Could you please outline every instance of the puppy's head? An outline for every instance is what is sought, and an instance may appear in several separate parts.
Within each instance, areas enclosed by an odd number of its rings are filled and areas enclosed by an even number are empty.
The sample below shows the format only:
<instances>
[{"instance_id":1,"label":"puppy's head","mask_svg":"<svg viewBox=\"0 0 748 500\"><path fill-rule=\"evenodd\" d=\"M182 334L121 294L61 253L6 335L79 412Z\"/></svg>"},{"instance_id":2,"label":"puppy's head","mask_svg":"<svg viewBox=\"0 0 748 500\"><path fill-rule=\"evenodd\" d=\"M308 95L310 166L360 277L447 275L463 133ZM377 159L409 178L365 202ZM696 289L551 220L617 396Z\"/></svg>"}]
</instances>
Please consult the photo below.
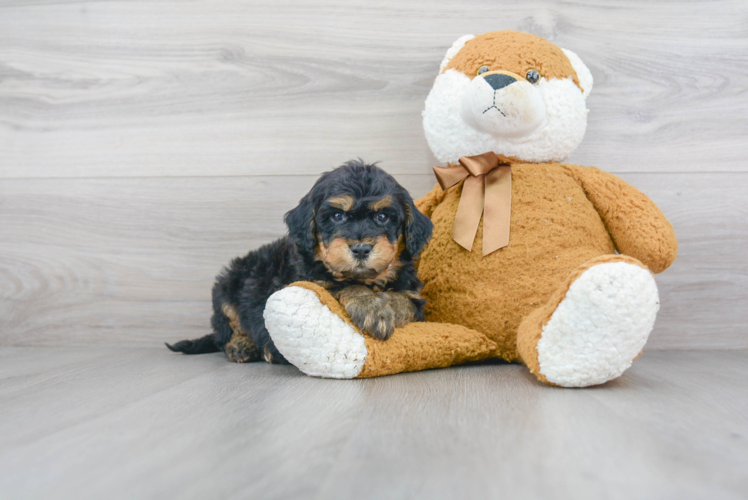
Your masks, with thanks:
<instances>
[{"instance_id":1,"label":"puppy's head","mask_svg":"<svg viewBox=\"0 0 748 500\"><path fill-rule=\"evenodd\" d=\"M322 262L336 280L368 283L384 283L395 277L402 264L416 258L431 237L432 222L417 210L410 195L388 174L374 165L368 165L360 161L351 161L336 169L322 175L298 206L286 214L285 219L291 237L302 254Z\"/></svg>"}]
</instances>

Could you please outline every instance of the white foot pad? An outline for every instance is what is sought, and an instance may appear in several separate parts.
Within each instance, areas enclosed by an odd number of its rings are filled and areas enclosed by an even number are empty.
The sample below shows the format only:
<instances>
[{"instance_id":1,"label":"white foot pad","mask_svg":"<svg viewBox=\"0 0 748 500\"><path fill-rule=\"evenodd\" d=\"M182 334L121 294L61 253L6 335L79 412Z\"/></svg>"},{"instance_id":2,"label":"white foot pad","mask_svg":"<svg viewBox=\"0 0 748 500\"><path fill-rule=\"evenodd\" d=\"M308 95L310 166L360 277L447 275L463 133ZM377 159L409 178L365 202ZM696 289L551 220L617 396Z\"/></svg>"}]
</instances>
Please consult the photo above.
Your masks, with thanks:
<instances>
[{"instance_id":1,"label":"white foot pad","mask_svg":"<svg viewBox=\"0 0 748 500\"><path fill-rule=\"evenodd\" d=\"M599 264L587 270L574 282L544 328L537 346L540 371L550 382L566 387L582 387L600 384L618 377L630 366L645 344L654 324L659 305L658 291L653 277L649 271L636 265L623 262Z\"/></svg>"},{"instance_id":2,"label":"white foot pad","mask_svg":"<svg viewBox=\"0 0 748 500\"><path fill-rule=\"evenodd\" d=\"M346 379L356 377L362 370L367 352L364 338L322 303L314 292L304 288L292 286L276 292L268 299L264 312L265 325L276 347L286 359L304 373L311 376Z\"/></svg>"}]
</instances>

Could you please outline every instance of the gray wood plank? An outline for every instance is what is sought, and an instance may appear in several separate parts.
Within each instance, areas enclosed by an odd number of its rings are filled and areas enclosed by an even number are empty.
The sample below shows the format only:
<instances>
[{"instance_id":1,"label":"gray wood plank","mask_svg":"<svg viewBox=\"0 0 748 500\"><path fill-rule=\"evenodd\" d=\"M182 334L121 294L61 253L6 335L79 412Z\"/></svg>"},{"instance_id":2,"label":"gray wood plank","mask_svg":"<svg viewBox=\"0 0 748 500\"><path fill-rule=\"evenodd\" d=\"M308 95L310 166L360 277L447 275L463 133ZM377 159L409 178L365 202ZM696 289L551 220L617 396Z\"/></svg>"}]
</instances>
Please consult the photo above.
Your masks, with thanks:
<instances>
[{"instance_id":1,"label":"gray wood plank","mask_svg":"<svg viewBox=\"0 0 748 500\"><path fill-rule=\"evenodd\" d=\"M121 343L139 345L201 335L209 332L210 292L214 276L233 258L285 234L282 216L310 189L316 177L108 179L100 180L0 180L0 297L0 344L62 344ZM424 193L432 179L416 178L404 183L421 185Z\"/></svg>"},{"instance_id":2,"label":"gray wood plank","mask_svg":"<svg viewBox=\"0 0 748 500\"><path fill-rule=\"evenodd\" d=\"M4 449L41 438L72 426L86 426L91 420L197 377L223 367L214 356L213 363L205 363L189 367L177 356L160 357L158 364L139 361L144 355L142 349L88 347L81 349L66 347L42 350L19 347L10 350L15 359L5 359L5 364L10 365L16 375L0 381L1 420L0 447ZM31 414L44 414L53 417L43 429L24 427L23 422ZM31 360L26 357L29 351L35 355ZM137 373L132 371L133 363L138 366ZM164 346L162 351L170 352Z\"/></svg>"},{"instance_id":3,"label":"gray wood plank","mask_svg":"<svg viewBox=\"0 0 748 500\"><path fill-rule=\"evenodd\" d=\"M659 352L646 354L625 376L602 387L589 390L551 390L536 383L522 366L475 367L438 375L450 376L450 390L442 390L432 373L377 380L379 394L397 394L365 413L318 498L531 498L742 498L748 485L748 475L731 465L731 461L742 463L747 404L744 380L746 353L681 353ZM357 472L367 470L366 482L375 486L373 491L362 491Z\"/></svg>"},{"instance_id":4,"label":"gray wood plank","mask_svg":"<svg viewBox=\"0 0 748 500\"><path fill-rule=\"evenodd\" d=\"M542 386L522 366L498 364L466 366L359 381L337 381L308 378L289 366L229 364L221 355L180 356L162 349L66 348L0 348L11 370L23 370L28 364L41 371L52 358L80 359L78 371L57 373L54 367L47 368L48 380L11 396L0 392L0 496L7 498L354 498L611 498L739 499L748 491L748 390L748 351L646 352L622 378L597 388L573 390ZM102 363L83 359L86 350L94 350ZM14 356L32 351L33 357Z\"/></svg>"},{"instance_id":5,"label":"gray wood plank","mask_svg":"<svg viewBox=\"0 0 748 500\"><path fill-rule=\"evenodd\" d=\"M0 180L0 334L0 345L71 345L94 344L141 346L203 335L209 331L210 291L215 274L232 258L283 235L282 213L293 207L315 180L314 176L273 177L11 180ZM663 308L647 348L748 348L748 312L744 306L748 298L748 264L741 249L748 246L748 201L744 195L748 174L693 174L624 174L624 178L650 195L672 221L680 238L680 256L673 267L658 277ZM399 176L400 181L418 197L433 185L432 176Z\"/></svg>"},{"instance_id":6,"label":"gray wood plank","mask_svg":"<svg viewBox=\"0 0 748 500\"><path fill-rule=\"evenodd\" d=\"M443 54L456 38L467 33L511 28L538 34L577 52L589 65L597 83L588 103L591 112L587 139L570 160L619 172L746 171L748 103L743 97L748 87L748 24L748 4L742 0L669 1L619 0L603 4L593 1L517 0L467 5L446 1L385 2L333 1L302 4L295 2L167 2L2 2L0 21L0 177L81 177L255 175L316 173L349 156L388 161L395 173L426 174L434 161L423 139L419 115Z\"/></svg>"},{"instance_id":7,"label":"gray wood plank","mask_svg":"<svg viewBox=\"0 0 748 500\"><path fill-rule=\"evenodd\" d=\"M745 195L748 184L748 176L731 174L708 175L694 174L673 175L669 174L646 175L622 174L621 177L646 193L656 202L673 225L679 240L679 254L673 266L657 277L661 306L656 326L648 345L649 349L670 348L748 348L748 310L743 306L748 300L748 262L742 249L746 245L742 241L748 233L748 201Z\"/></svg>"}]
</instances>

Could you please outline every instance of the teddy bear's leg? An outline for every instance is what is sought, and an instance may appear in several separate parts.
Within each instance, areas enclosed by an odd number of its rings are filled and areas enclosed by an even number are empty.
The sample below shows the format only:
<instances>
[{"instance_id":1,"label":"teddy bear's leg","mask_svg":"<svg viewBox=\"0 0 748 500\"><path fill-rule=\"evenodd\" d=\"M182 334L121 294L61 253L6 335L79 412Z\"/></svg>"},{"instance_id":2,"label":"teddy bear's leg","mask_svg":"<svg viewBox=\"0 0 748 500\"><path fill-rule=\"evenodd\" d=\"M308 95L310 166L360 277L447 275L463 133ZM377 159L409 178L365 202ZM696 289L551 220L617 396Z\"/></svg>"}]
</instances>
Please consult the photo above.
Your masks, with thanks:
<instances>
[{"instance_id":1,"label":"teddy bear's leg","mask_svg":"<svg viewBox=\"0 0 748 500\"><path fill-rule=\"evenodd\" d=\"M534 311L523 320L518 330L517 345L522 360L541 381L564 387L583 387L600 384L619 377L639 355L653 327L659 306L658 291L652 274L639 260L621 255L606 255L591 260L575 270L552 296L546 305Z\"/></svg>"},{"instance_id":2,"label":"teddy bear's leg","mask_svg":"<svg viewBox=\"0 0 748 500\"><path fill-rule=\"evenodd\" d=\"M299 282L275 293L269 298L264 311L265 324L275 345L287 360L307 375L331 378L364 378L447 366L491 357L497 345L480 333L457 325L415 322L396 329L388 340L380 341L360 332L353 324L342 306L323 287L307 282Z\"/></svg>"}]
</instances>

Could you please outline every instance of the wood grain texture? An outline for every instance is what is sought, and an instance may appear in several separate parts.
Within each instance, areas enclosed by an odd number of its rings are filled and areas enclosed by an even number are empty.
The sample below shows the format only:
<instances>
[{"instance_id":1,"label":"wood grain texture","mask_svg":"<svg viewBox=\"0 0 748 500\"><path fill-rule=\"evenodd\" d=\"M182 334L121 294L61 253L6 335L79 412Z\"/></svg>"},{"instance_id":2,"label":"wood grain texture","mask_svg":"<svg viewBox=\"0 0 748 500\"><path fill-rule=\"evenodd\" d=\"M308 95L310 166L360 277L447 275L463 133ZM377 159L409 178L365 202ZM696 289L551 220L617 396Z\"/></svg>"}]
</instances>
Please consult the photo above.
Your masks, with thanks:
<instances>
[{"instance_id":1,"label":"wood grain texture","mask_svg":"<svg viewBox=\"0 0 748 500\"><path fill-rule=\"evenodd\" d=\"M0 180L0 345L64 345L69 344L148 345L203 335L209 331L210 293L214 276L231 259L285 234L282 217L312 186L315 176L267 177L134 178ZM748 348L748 310L743 306L748 300L748 263L739 249L748 246L748 200L744 195L748 173L706 174L626 174L622 177L648 194L672 221L680 240L679 256L673 267L658 277L662 307L656 328L648 345L648 349L725 348ZM416 197L425 193L434 183L432 176L397 176Z\"/></svg>"},{"instance_id":2,"label":"wood grain texture","mask_svg":"<svg viewBox=\"0 0 748 500\"><path fill-rule=\"evenodd\" d=\"M280 217L307 191L318 174L356 156L379 161L419 197L433 184L430 168L435 162L423 138L420 112L444 52L459 35L511 28L538 34L577 52L590 67L597 83L587 103L591 111L586 139L569 161L615 171L651 196L674 222L682 246L677 264L658 279L663 307L648 348L748 348L748 262L745 258L748 131L748 3L741 0L659 1L632 0L556 2L551 0L370 2L317 0L308 2L242 0L223 2L6 0L0 6L0 345L94 344L140 346L207 333L212 278L229 259L285 233Z\"/></svg>"},{"instance_id":3,"label":"wood grain texture","mask_svg":"<svg viewBox=\"0 0 748 500\"><path fill-rule=\"evenodd\" d=\"M81 348L5 348L0 348L0 494L4 498L234 498L399 499L412 498L633 499L741 499L748 490L748 386L748 351L647 352L623 377L598 388L574 390L541 386L522 366L495 364L469 366L364 380L338 381L309 378L289 366L231 364L220 354L186 357L163 349Z\"/></svg>"},{"instance_id":4,"label":"wood grain texture","mask_svg":"<svg viewBox=\"0 0 748 500\"><path fill-rule=\"evenodd\" d=\"M397 174L426 174L434 162L422 135L420 113L444 52L459 35L513 28L543 36L580 54L591 69L597 84L587 104L591 111L587 138L570 160L616 172L746 171L748 116L748 59L748 3L742 0L669 1L617 0L611 2L531 0L456 2L450 0L402 2L319 1L308 3L286 1L170 2L85 1L5 1L0 7L0 177L80 177L253 175L314 173L351 156L387 161Z\"/></svg>"}]
</instances>

